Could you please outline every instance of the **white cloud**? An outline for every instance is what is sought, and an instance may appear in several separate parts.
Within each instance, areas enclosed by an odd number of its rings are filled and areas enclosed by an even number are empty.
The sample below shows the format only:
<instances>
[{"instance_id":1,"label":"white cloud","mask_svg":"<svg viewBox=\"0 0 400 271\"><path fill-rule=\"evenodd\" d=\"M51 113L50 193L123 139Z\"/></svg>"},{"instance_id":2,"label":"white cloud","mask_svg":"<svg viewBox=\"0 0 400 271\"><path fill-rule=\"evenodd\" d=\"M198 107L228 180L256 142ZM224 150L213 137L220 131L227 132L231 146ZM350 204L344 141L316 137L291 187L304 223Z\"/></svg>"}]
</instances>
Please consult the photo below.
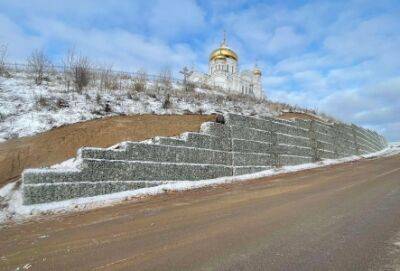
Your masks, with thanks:
<instances>
[{"instance_id":1,"label":"white cloud","mask_svg":"<svg viewBox=\"0 0 400 271\"><path fill-rule=\"evenodd\" d=\"M143 67L154 74L158 69L169 66L176 70L185 65L201 67L205 70L209 53L219 43L222 30L227 30L229 45L238 52L241 67L251 67L256 59L263 70L265 88L268 96L274 99L324 111L346 121L352 121L382 131L390 138L400 140L400 125L395 119L399 113L400 87L399 71L400 67L400 21L398 17L400 6L396 1L386 0L378 1L310 1L306 3L275 3L245 2L241 0L226 2L215 1L205 2L168 0L130 1L117 1L106 0L99 4L95 0L59 2L40 0L32 2L4 0L0 4L0 42L9 43L10 57L14 60L23 60L33 48L50 48L55 56L64 53L66 48L72 45L98 62L114 63L116 68L135 69Z\"/></svg>"},{"instance_id":2,"label":"white cloud","mask_svg":"<svg viewBox=\"0 0 400 271\"><path fill-rule=\"evenodd\" d=\"M195 1L189 0L185 1L173 0L158 0L152 8L149 15L151 19L148 21L151 31L158 36L163 37L173 37L182 33L189 34L197 33L203 28L205 23L204 18L204 14L201 8L197 5Z\"/></svg>"},{"instance_id":3,"label":"white cloud","mask_svg":"<svg viewBox=\"0 0 400 271\"><path fill-rule=\"evenodd\" d=\"M271 37L264 46L265 46L265 49L271 53L278 53L284 51L288 51L297 49L298 47L302 47L306 44L306 40L304 36L300 34L296 33L296 31L292 27L284 26L283 27L279 27L275 29Z\"/></svg>"},{"instance_id":4,"label":"white cloud","mask_svg":"<svg viewBox=\"0 0 400 271\"><path fill-rule=\"evenodd\" d=\"M61 21L51 19L33 18L29 20L30 31L36 35L30 35L24 32L22 28L8 18L0 14L0 43L8 44L10 60L24 61L29 54L36 48L44 48L55 41L64 48L75 47L77 51L82 53L98 63L106 63L113 64L115 68L129 70L135 70L143 68L154 73L166 67L170 67L174 69L184 66L189 62L195 62L197 57L196 53L188 45L177 43L170 45L163 40L158 38L143 37L143 35L132 33L120 28L106 29L84 29L72 26ZM56 56L56 61L60 61L60 59L65 52L65 49Z\"/></svg>"},{"instance_id":5,"label":"white cloud","mask_svg":"<svg viewBox=\"0 0 400 271\"><path fill-rule=\"evenodd\" d=\"M34 49L43 47L45 45L45 41L39 37L34 35L25 33L21 27L17 24L13 22L7 17L1 14L0 15L0 44L4 44L7 45L8 51L8 56L9 60L18 61L24 61L28 55L28 52L30 52Z\"/></svg>"}]
</instances>

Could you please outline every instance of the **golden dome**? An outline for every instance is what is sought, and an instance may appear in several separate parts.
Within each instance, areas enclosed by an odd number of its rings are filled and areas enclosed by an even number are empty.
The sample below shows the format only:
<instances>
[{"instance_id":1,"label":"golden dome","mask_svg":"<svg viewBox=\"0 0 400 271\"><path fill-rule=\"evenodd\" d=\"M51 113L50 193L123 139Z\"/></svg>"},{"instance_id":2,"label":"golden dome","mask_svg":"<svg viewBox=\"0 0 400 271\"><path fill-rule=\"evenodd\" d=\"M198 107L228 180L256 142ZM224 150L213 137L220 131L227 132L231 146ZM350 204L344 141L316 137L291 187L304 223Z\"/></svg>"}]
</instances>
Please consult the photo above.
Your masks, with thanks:
<instances>
[{"instance_id":1,"label":"golden dome","mask_svg":"<svg viewBox=\"0 0 400 271\"><path fill-rule=\"evenodd\" d=\"M216 49L211 53L209 58L210 60L221 59L230 58L235 60L238 61L238 57L236 53L228 47L222 46L221 47Z\"/></svg>"},{"instance_id":2,"label":"golden dome","mask_svg":"<svg viewBox=\"0 0 400 271\"><path fill-rule=\"evenodd\" d=\"M257 68L254 68L253 70L253 74L256 75L260 75L261 77L262 73L261 70Z\"/></svg>"}]
</instances>

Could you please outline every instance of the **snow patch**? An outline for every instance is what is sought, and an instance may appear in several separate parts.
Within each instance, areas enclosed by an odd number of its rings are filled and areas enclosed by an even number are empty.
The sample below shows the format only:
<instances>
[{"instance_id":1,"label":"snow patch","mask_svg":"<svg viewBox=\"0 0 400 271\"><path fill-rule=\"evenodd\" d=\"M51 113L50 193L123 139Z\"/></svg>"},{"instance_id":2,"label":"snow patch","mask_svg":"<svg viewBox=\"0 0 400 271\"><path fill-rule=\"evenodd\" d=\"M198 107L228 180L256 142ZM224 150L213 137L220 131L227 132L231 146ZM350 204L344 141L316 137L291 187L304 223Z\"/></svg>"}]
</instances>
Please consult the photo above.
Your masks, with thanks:
<instances>
[{"instance_id":1,"label":"snow patch","mask_svg":"<svg viewBox=\"0 0 400 271\"><path fill-rule=\"evenodd\" d=\"M82 161L80 158L72 158L57 164L53 165L50 167L51 169L64 170L77 170Z\"/></svg>"},{"instance_id":2,"label":"snow patch","mask_svg":"<svg viewBox=\"0 0 400 271\"><path fill-rule=\"evenodd\" d=\"M266 177L287 173L310 169L347 162L355 161L364 158L376 158L400 154L400 146L391 146L379 152L358 156L352 156L339 159L328 159L314 163L310 163L293 166L286 166L279 168L274 168L255 173L237 176L231 176L199 181L179 181L166 183L158 186L147 188L91 197L79 198L57 202L29 205L28 206L22 205L22 195L21 188L14 189L16 182L7 185L0 189L0 196L7 200L4 208L0 210L0 222L6 222L11 220L18 221L22 221L35 216L46 214L52 214L72 212L86 210L116 204L125 201L164 193L168 191L180 191L224 184L244 181ZM73 163L68 159L66 165Z\"/></svg>"},{"instance_id":3,"label":"snow patch","mask_svg":"<svg viewBox=\"0 0 400 271\"><path fill-rule=\"evenodd\" d=\"M22 72L16 72L11 79L1 77L0 100L0 142L13 138L29 136L64 125L115 115L155 114L157 115L172 114L200 113L204 114L223 113L231 112L246 115L270 116L278 115L277 110L271 110L266 102L250 102L246 100L233 101L226 98L223 102L217 101L218 96L225 97L226 94L221 94L214 90L196 90L197 93L203 93L200 97L195 93L181 92L177 91L171 94L172 107L164 110L162 105L166 94L156 94L149 91L133 93L130 88L131 81L127 79L121 81L121 88L111 91L100 90L95 86L90 86L82 93L67 91L63 81L55 76L51 76L51 81L38 86L34 84L29 74ZM112 110L105 110L105 104Z\"/></svg>"}]
</instances>

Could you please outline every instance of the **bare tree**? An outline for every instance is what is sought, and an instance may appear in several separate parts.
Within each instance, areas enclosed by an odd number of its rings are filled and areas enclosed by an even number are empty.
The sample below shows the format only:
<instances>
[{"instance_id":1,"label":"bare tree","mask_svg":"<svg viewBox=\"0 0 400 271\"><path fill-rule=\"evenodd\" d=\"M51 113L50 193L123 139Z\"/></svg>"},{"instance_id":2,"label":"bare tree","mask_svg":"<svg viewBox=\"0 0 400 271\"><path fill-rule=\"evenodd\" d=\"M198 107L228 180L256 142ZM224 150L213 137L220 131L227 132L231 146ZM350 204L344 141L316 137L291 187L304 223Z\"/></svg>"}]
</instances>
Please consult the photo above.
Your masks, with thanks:
<instances>
[{"instance_id":1,"label":"bare tree","mask_svg":"<svg viewBox=\"0 0 400 271\"><path fill-rule=\"evenodd\" d=\"M170 69L168 67L161 72L159 76L160 80L161 86L165 92L168 92L172 90L172 73Z\"/></svg>"},{"instance_id":2,"label":"bare tree","mask_svg":"<svg viewBox=\"0 0 400 271\"><path fill-rule=\"evenodd\" d=\"M71 82L74 86L76 91L81 93L84 88L89 84L92 74L91 73L92 66L88 58L84 56L80 55L76 55L74 49L70 49L67 54L63 62L64 70L64 76L67 86L68 90Z\"/></svg>"},{"instance_id":3,"label":"bare tree","mask_svg":"<svg viewBox=\"0 0 400 271\"><path fill-rule=\"evenodd\" d=\"M87 57L82 56L78 56L75 62L72 71L73 69L73 75L75 88L78 92L82 92L83 88L87 86L88 85L90 81L90 77L91 73L90 74L91 65Z\"/></svg>"},{"instance_id":4,"label":"bare tree","mask_svg":"<svg viewBox=\"0 0 400 271\"><path fill-rule=\"evenodd\" d=\"M62 61L63 63L63 77L64 81L67 91L69 91L70 86L72 83L72 73L71 68L73 65L75 58L75 50L76 49L72 48L70 49L69 49L66 55Z\"/></svg>"},{"instance_id":5,"label":"bare tree","mask_svg":"<svg viewBox=\"0 0 400 271\"><path fill-rule=\"evenodd\" d=\"M99 74L100 78L100 90L114 90L118 88L118 80L117 75L114 74L112 70L112 66L111 65L105 68L101 68Z\"/></svg>"},{"instance_id":6,"label":"bare tree","mask_svg":"<svg viewBox=\"0 0 400 271\"><path fill-rule=\"evenodd\" d=\"M7 50L7 46L5 45L0 45L0 75L5 75L7 70L6 69L6 64Z\"/></svg>"},{"instance_id":7,"label":"bare tree","mask_svg":"<svg viewBox=\"0 0 400 271\"><path fill-rule=\"evenodd\" d=\"M189 81L189 77L193 74L193 71L188 69L189 68L185 67L180 71L179 71L183 76L183 90L186 91L193 91L195 87L193 83Z\"/></svg>"},{"instance_id":8,"label":"bare tree","mask_svg":"<svg viewBox=\"0 0 400 271\"><path fill-rule=\"evenodd\" d=\"M50 60L47 57L43 51L44 50L34 50L31 55L28 57L27 62L29 70L33 73L36 85L41 85L49 68L51 64Z\"/></svg>"}]
</instances>

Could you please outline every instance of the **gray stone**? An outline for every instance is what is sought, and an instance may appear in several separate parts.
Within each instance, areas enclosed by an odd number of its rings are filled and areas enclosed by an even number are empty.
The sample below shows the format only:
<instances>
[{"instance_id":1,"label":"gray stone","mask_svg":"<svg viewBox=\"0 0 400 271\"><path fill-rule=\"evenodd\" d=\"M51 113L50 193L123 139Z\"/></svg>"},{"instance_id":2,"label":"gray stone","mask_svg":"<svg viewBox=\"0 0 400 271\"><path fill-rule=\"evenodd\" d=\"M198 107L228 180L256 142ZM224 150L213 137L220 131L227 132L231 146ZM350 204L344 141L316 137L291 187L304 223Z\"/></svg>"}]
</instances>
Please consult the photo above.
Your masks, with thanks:
<instances>
[{"instance_id":1,"label":"gray stone","mask_svg":"<svg viewBox=\"0 0 400 271\"><path fill-rule=\"evenodd\" d=\"M256 153L250 153L234 152L233 155L234 166L271 166L273 163L271 159L271 155L270 154Z\"/></svg>"},{"instance_id":2,"label":"gray stone","mask_svg":"<svg viewBox=\"0 0 400 271\"><path fill-rule=\"evenodd\" d=\"M242 152L247 153L245 152L258 153L266 153L270 152L271 148L271 143L262 142L239 139L233 139L232 142L232 150L235 152Z\"/></svg>"},{"instance_id":3,"label":"gray stone","mask_svg":"<svg viewBox=\"0 0 400 271\"><path fill-rule=\"evenodd\" d=\"M230 152L208 149L192 148L194 147L177 146L159 145L144 143L133 143L126 143L125 149L118 149L84 148L81 149L81 158L88 158L110 160L125 160L146 161L161 162L184 163L194 163L213 164L232 165L232 156Z\"/></svg>"},{"instance_id":4,"label":"gray stone","mask_svg":"<svg viewBox=\"0 0 400 271\"><path fill-rule=\"evenodd\" d=\"M307 163L311 163L313 162L313 158L312 157L302 156L290 155L286 155L280 154L279 157L279 162L280 166L293 165L295 165Z\"/></svg>"},{"instance_id":5,"label":"gray stone","mask_svg":"<svg viewBox=\"0 0 400 271\"><path fill-rule=\"evenodd\" d=\"M270 169L271 167L253 166L244 166L240 167L234 167L234 174L235 176L240 175L248 174L262 171Z\"/></svg>"},{"instance_id":6,"label":"gray stone","mask_svg":"<svg viewBox=\"0 0 400 271\"><path fill-rule=\"evenodd\" d=\"M57 201L81 197L88 197L124 191L156 186L164 183L162 182L75 182L71 183L51 183L31 185L24 184L23 189L23 203L26 205Z\"/></svg>"},{"instance_id":7,"label":"gray stone","mask_svg":"<svg viewBox=\"0 0 400 271\"><path fill-rule=\"evenodd\" d=\"M267 117L262 118L248 117L232 114L225 115L226 124L209 122L203 123L199 133L190 132L182 134L179 138L158 137L148 142L126 142L118 148L83 148L77 153L82 163L74 170L52 169L37 169L23 171L23 182L24 204L32 204L105 194L159 185L163 183L184 180L196 181L197 180L252 173L266 170L274 166L296 165L310 162L378 151L387 146L386 140L375 132L352 125L340 123L328 124L313 120L286 121Z\"/></svg>"}]
</instances>

